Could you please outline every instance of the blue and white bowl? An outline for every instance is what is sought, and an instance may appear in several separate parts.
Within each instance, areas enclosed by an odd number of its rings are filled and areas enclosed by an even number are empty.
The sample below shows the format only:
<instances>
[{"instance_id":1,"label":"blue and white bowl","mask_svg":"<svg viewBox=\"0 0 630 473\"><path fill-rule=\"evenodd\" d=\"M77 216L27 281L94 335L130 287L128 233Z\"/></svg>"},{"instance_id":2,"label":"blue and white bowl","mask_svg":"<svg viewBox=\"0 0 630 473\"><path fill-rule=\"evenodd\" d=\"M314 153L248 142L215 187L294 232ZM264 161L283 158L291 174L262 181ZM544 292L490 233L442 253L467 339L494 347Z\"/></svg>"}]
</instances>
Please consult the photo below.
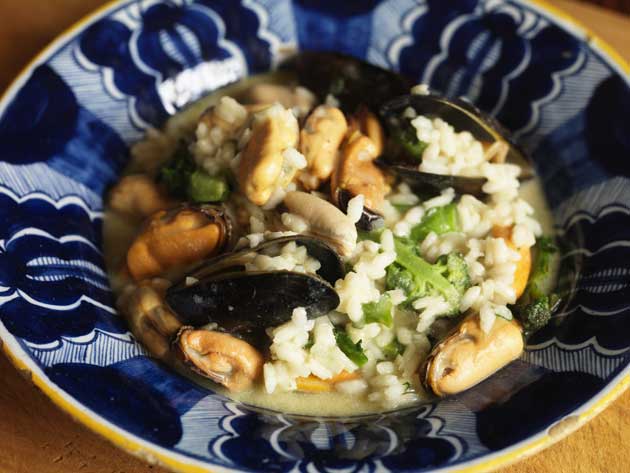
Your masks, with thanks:
<instances>
[{"instance_id":1,"label":"blue and white bowl","mask_svg":"<svg viewBox=\"0 0 630 473\"><path fill-rule=\"evenodd\" d=\"M80 23L44 51L19 77L0 102L0 338L7 353L62 408L127 450L180 471L275 471L326 472L481 471L511 461L542 448L599 412L630 383L630 119L629 69L603 43L541 4L514 0L409 1L255 0L147 0L114 2ZM565 248L564 260L572 286L565 308L530 343L525 354L499 374L458 397L383 416L345 419L289 416L242 406L180 377L149 358L115 311L102 258L103 192L115 179L129 158L129 145L195 98L238 77L267 70L293 48L337 50L401 72L448 95L464 95L508 126L535 160Z\"/></svg>"}]
</instances>

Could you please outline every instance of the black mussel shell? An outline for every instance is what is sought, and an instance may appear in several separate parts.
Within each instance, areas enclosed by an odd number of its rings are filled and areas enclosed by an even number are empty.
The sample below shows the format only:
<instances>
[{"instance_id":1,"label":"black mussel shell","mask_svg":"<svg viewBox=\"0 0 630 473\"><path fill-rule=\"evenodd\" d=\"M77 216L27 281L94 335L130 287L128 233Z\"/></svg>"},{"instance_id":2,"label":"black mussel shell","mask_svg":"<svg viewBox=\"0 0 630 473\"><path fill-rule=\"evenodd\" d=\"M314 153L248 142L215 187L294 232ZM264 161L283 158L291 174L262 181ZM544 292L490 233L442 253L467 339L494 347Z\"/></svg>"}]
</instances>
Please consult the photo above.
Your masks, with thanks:
<instances>
[{"instance_id":1,"label":"black mussel shell","mask_svg":"<svg viewBox=\"0 0 630 473\"><path fill-rule=\"evenodd\" d=\"M509 148L505 162L516 164L521 167L521 179L532 177L534 174L532 162L526 154L511 140L509 132L502 127L495 119L482 112L468 101L461 99L452 99L434 94L427 95L406 95L395 98L383 104L379 112L390 135L400 127L405 125L403 113L409 106L419 115L424 115L430 117L439 117L449 123L458 131L468 131L479 141L491 143L500 140L508 143ZM387 161L399 161L399 157L389 156Z\"/></svg>"},{"instance_id":2,"label":"black mussel shell","mask_svg":"<svg viewBox=\"0 0 630 473\"><path fill-rule=\"evenodd\" d=\"M290 319L294 307L304 307L310 317L326 314L339 305L339 298L333 287L334 283L345 276L345 267L339 255L329 246L317 238L301 235L294 235L266 241L254 248L247 248L210 259L188 273L196 282L187 285L185 278L167 290L166 301L185 325L200 326L214 322L218 324L219 329L238 334L259 333L262 329L283 323ZM245 268L253 253L261 253L281 247L290 242L306 247L309 254L320 262L321 266L316 275L311 275L288 271L246 272Z\"/></svg>"},{"instance_id":3,"label":"black mussel shell","mask_svg":"<svg viewBox=\"0 0 630 473\"><path fill-rule=\"evenodd\" d=\"M253 248L245 248L229 253L225 253L213 258L204 261L195 267L189 270L187 276L200 280L219 273L244 271L246 263L250 262L250 255L281 247L290 242L295 242L300 246L304 246L309 254L320 262L321 266L316 274L333 286L337 280L345 277L345 266L339 254L328 244L317 238L304 235L294 235L265 241ZM185 285L185 277L181 282L177 283L173 287Z\"/></svg>"},{"instance_id":4,"label":"black mussel shell","mask_svg":"<svg viewBox=\"0 0 630 473\"><path fill-rule=\"evenodd\" d=\"M380 160L376 163L381 165L400 177L405 182L416 192L422 195L430 196L439 194L443 190L452 187L458 194L470 194L481 199L486 196L481 187L487 182L485 178L470 177L438 174L421 172L416 167L405 165L391 165L388 163Z\"/></svg>"},{"instance_id":5,"label":"black mussel shell","mask_svg":"<svg viewBox=\"0 0 630 473\"><path fill-rule=\"evenodd\" d=\"M378 213L364 206L360 220L356 223L356 227L360 230L367 231L372 231L384 227L384 217ZM350 192L344 189L338 189L336 195L337 204L343 212L347 211L348 202L354 197Z\"/></svg>"},{"instance_id":6,"label":"black mussel shell","mask_svg":"<svg viewBox=\"0 0 630 473\"><path fill-rule=\"evenodd\" d=\"M412 83L404 76L368 63L348 55L333 52L311 51L303 51L286 61L280 68L296 72L299 83L313 91L323 102L328 94L332 95L338 100L344 112L353 113L359 105L365 104L374 111L378 110L380 106L392 97L408 93Z\"/></svg>"},{"instance_id":7,"label":"black mussel shell","mask_svg":"<svg viewBox=\"0 0 630 473\"><path fill-rule=\"evenodd\" d=\"M332 286L320 277L287 271L271 271L269 272L228 272L207 278L189 286L175 286L167 292L166 301L183 323L197 327L212 323L216 323L220 329L229 333L258 333L268 327L280 325L290 319L294 308L304 306L310 318L325 314L335 309L339 304L339 297Z\"/></svg>"}]
</instances>

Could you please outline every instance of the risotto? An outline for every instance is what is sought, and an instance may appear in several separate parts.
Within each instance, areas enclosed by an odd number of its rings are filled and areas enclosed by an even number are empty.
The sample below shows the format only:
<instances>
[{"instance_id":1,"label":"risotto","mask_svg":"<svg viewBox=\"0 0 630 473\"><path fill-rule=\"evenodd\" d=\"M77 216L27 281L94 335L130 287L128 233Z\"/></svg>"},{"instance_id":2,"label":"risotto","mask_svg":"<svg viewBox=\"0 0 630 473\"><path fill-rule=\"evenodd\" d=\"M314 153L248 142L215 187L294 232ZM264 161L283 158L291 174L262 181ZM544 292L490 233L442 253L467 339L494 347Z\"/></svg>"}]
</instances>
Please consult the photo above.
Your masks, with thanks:
<instances>
[{"instance_id":1,"label":"risotto","mask_svg":"<svg viewBox=\"0 0 630 473\"><path fill-rule=\"evenodd\" d=\"M559 300L553 292L555 255L549 215L529 162L498 125L466 103L432 94L425 85L413 86L402 77L348 57L327 53L303 53L277 73L250 79L216 92L170 119L162 130L152 130L132 149L132 164L109 194L104 247L120 313L127 319L131 332L152 356L236 399L282 411L325 415L385 410L411 405L431 396L450 396L469 389L521 355L526 337L546 325Z\"/></svg>"}]
</instances>

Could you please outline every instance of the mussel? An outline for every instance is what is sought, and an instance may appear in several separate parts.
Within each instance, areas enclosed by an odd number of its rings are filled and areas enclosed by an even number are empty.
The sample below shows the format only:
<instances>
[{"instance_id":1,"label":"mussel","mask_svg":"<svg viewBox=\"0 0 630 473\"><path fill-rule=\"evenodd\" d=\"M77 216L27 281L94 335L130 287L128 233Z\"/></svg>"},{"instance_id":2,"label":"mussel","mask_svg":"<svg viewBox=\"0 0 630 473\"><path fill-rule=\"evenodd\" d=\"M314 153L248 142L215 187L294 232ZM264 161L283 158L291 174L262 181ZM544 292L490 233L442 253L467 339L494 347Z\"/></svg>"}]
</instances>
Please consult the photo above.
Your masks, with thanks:
<instances>
[{"instance_id":1,"label":"mussel","mask_svg":"<svg viewBox=\"0 0 630 473\"><path fill-rule=\"evenodd\" d=\"M506 320L498 316L488 334L481 329L480 315L476 314L470 314L458 324L446 338L435 346L427 359L420 372L421 380L427 389L439 397L457 394L476 385L520 356L524 348L523 330L519 322L515 320Z\"/></svg>"},{"instance_id":2,"label":"mussel","mask_svg":"<svg viewBox=\"0 0 630 473\"><path fill-rule=\"evenodd\" d=\"M263 368L264 358L256 348L247 342L235 336L219 331L181 327L175 342L188 367L199 374L225 386L231 391L241 391L249 388L256 379L260 377Z\"/></svg>"},{"instance_id":3,"label":"mussel","mask_svg":"<svg viewBox=\"0 0 630 473\"><path fill-rule=\"evenodd\" d=\"M350 56L338 53L317 51L303 51L290 59L280 66L280 70L288 70L296 73L299 83L311 90L323 101L330 94L338 100L343 111L347 113L353 113L360 105L364 104L375 111L386 101L393 96L401 95L408 92L412 84L406 77Z\"/></svg>"},{"instance_id":4,"label":"mussel","mask_svg":"<svg viewBox=\"0 0 630 473\"><path fill-rule=\"evenodd\" d=\"M362 195L364 199L364 206L360 220L356 224L357 228L367 231L375 230L384 224L384 219L375 209L380 208L390 189L385 172L378 166L374 162L383 150L384 134L382 128L377 118L362 105L359 110L350 120L350 125L344 141L337 155L337 161L331 176L330 184L332 201L342 210L346 213L349 200L356 196Z\"/></svg>"},{"instance_id":5,"label":"mussel","mask_svg":"<svg viewBox=\"0 0 630 473\"><path fill-rule=\"evenodd\" d=\"M224 208L205 204L198 205L184 204L175 208L159 211L150 216L127 252L127 266L134 279L138 281L178 269L202 258L206 258L224 251L230 244L232 233L231 221Z\"/></svg>"},{"instance_id":6,"label":"mussel","mask_svg":"<svg viewBox=\"0 0 630 473\"><path fill-rule=\"evenodd\" d=\"M304 307L310 317L315 317L329 312L338 306L339 298L333 287L336 280L344 277L344 266L336 252L325 243L315 238L299 235L266 241L256 247L225 254L205 262L192 272L182 281L168 289L165 300L183 324L198 327L214 323L224 332L237 335L255 345L259 344L265 329L281 324L290 319L293 309L297 307ZM317 274L311 274L282 270L260 271L247 271L246 267L257 255L274 254L290 241L306 248L308 253L322 264Z\"/></svg>"},{"instance_id":7,"label":"mussel","mask_svg":"<svg viewBox=\"0 0 630 473\"><path fill-rule=\"evenodd\" d=\"M332 245L338 253L344 256L350 256L356 247L357 233L354 223L338 208L326 200L309 193L298 191L287 192L283 204L289 212L303 218L308 224L307 233Z\"/></svg>"},{"instance_id":8,"label":"mussel","mask_svg":"<svg viewBox=\"0 0 630 473\"><path fill-rule=\"evenodd\" d=\"M171 283L167 280L158 278L127 286L117 302L118 307L126 319L133 334L153 356L173 366L180 367L181 363L199 374L223 385L233 392L248 389L261 374L264 358L257 348L239 337L217 330L184 326L178 316L166 303L164 299L166 289Z\"/></svg>"},{"instance_id":9,"label":"mussel","mask_svg":"<svg viewBox=\"0 0 630 473\"><path fill-rule=\"evenodd\" d=\"M389 170L406 182L413 189L425 195L436 195L448 188L453 188L460 194L469 194L480 198L486 196L482 189L485 183L487 182L485 178L446 175L422 172L417 169L417 166L412 166L401 164L390 164L382 158L375 162L384 168Z\"/></svg>"},{"instance_id":10,"label":"mussel","mask_svg":"<svg viewBox=\"0 0 630 473\"><path fill-rule=\"evenodd\" d=\"M467 131L484 145L484 153L498 163L506 162L516 164L521 168L520 179L533 177L533 169L531 161L523 151L510 140L508 132L495 120L482 112L470 103L462 99L451 99L435 94L426 95L406 95L395 98L382 105L379 112L388 132L389 138L387 152L377 161L380 165L389 169L419 192L434 194L451 186L459 193L468 193L482 198L485 194L482 189L487 180L482 177L475 177L437 174L418 171L418 166L422 160L423 146L418 140L407 113L410 108L417 116L421 115L430 118L438 117L450 124L458 131Z\"/></svg>"}]
</instances>

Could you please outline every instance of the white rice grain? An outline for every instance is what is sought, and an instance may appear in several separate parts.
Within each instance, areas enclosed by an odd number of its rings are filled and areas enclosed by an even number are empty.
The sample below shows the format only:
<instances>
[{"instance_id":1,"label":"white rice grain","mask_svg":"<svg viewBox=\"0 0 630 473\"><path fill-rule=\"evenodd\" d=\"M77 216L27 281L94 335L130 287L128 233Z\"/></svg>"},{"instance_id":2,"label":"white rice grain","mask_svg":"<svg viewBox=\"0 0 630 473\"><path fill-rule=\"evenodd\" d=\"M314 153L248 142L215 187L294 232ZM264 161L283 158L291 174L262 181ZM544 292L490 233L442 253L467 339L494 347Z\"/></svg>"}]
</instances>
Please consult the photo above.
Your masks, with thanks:
<instances>
[{"instance_id":1,"label":"white rice grain","mask_svg":"<svg viewBox=\"0 0 630 473\"><path fill-rule=\"evenodd\" d=\"M350 199L347 205L347 214L349 219L354 223L358 222L362 215L364 207L365 197L361 194L360 194Z\"/></svg>"},{"instance_id":2,"label":"white rice grain","mask_svg":"<svg viewBox=\"0 0 630 473\"><path fill-rule=\"evenodd\" d=\"M358 395L362 394L366 392L368 388L368 382L362 379L357 379L336 383L334 388L339 392L349 395Z\"/></svg>"}]
</instances>

